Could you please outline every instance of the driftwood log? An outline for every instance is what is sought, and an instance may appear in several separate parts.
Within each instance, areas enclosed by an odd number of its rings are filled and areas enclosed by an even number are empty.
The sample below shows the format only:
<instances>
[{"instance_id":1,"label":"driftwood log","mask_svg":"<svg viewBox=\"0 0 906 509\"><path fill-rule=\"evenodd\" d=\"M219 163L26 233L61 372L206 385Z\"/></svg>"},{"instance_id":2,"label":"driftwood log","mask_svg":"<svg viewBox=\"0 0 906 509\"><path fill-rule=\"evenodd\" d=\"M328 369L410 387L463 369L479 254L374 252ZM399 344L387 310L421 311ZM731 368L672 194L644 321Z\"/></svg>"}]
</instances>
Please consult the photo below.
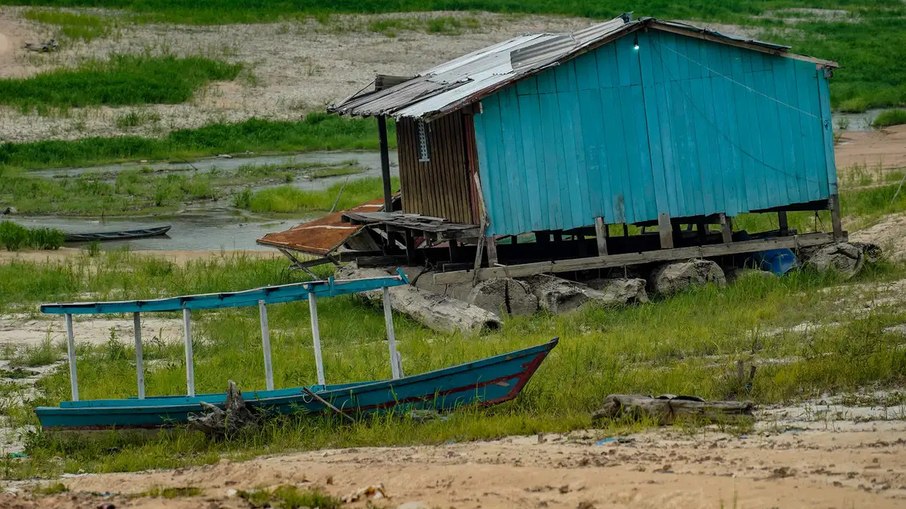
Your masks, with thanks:
<instances>
[{"instance_id":1,"label":"driftwood log","mask_svg":"<svg viewBox=\"0 0 906 509\"><path fill-rule=\"evenodd\" d=\"M467 332L479 332L486 329L497 329L502 325L498 315L464 301L408 285L389 288L391 307L395 310L407 315L431 329L446 333L458 331ZM353 262L338 270L337 278L361 278L387 276L387 271L374 268L357 268ZM380 300L381 291L364 292L365 297L374 300Z\"/></svg>"},{"instance_id":2,"label":"driftwood log","mask_svg":"<svg viewBox=\"0 0 906 509\"><path fill-rule=\"evenodd\" d=\"M259 421L259 416L246 406L240 390L231 379L228 383L226 402L223 409L217 406L205 402L201 402L203 413L189 416L189 426L210 435L218 437L226 437L231 436L244 428L257 425Z\"/></svg>"},{"instance_id":3,"label":"driftwood log","mask_svg":"<svg viewBox=\"0 0 906 509\"><path fill-rule=\"evenodd\" d=\"M749 419L753 417L754 404L750 402L722 401L706 401L698 397L666 395L655 397L640 395L629 395L613 394L606 397L602 408L593 414L593 421L624 418L637 419L650 419L661 425L669 425L681 418L711 422L725 422L741 419Z\"/></svg>"}]
</instances>

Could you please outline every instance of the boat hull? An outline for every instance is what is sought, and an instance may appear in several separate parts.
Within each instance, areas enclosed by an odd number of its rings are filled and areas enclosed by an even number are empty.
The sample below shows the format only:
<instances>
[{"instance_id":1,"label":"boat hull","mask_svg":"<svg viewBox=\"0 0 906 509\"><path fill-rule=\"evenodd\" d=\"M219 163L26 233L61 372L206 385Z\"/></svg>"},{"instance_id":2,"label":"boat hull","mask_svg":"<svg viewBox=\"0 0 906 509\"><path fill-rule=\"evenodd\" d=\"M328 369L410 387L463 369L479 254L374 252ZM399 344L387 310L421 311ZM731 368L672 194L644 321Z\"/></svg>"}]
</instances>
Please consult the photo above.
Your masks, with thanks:
<instances>
[{"instance_id":1,"label":"boat hull","mask_svg":"<svg viewBox=\"0 0 906 509\"><path fill-rule=\"evenodd\" d=\"M85 242L126 240L148 238L166 235L172 227L170 226L159 227L143 229L111 232L79 233L70 233L65 235L65 242Z\"/></svg>"},{"instance_id":2,"label":"boat hull","mask_svg":"<svg viewBox=\"0 0 906 509\"><path fill-rule=\"evenodd\" d=\"M556 338L545 344L460 365L393 380L306 387L344 413L355 415L383 412L406 412L416 409L447 411L470 404L493 405L515 398L558 342ZM177 396L119 400L94 400L62 403L59 407L38 407L35 412L45 430L68 430L156 428L186 424L190 415L202 412L201 402L224 406L225 393L191 397ZM252 391L244 395L247 405L264 413L281 414L312 414L332 412L324 403L306 393L302 387L268 391Z\"/></svg>"}]
</instances>

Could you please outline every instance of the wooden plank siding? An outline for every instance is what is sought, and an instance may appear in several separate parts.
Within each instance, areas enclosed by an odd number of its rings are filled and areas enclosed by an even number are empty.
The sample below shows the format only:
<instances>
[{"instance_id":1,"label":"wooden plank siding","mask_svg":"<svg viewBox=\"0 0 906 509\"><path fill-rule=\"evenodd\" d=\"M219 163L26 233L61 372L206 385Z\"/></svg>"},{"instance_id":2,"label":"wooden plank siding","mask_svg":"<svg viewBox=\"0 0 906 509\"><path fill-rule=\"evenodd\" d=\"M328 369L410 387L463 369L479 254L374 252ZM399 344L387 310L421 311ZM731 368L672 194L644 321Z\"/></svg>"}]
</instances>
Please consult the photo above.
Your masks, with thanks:
<instances>
[{"instance_id":1,"label":"wooden plank siding","mask_svg":"<svg viewBox=\"0 0 906 509\"><path fill-rule=\"evenodd\" d=\"M469 135L474 138L474 132L466 127L466 122L472 123L471 116L457 111L426 124L429 158L427 162L419 161L418 136L417 122L410 119L400 119L397 124L399 167L403 212L444 218L456 223L477 224L474 207L472 178L470 174L474 167L474 141L466 141Z\"/></svg>"}]
</instances>

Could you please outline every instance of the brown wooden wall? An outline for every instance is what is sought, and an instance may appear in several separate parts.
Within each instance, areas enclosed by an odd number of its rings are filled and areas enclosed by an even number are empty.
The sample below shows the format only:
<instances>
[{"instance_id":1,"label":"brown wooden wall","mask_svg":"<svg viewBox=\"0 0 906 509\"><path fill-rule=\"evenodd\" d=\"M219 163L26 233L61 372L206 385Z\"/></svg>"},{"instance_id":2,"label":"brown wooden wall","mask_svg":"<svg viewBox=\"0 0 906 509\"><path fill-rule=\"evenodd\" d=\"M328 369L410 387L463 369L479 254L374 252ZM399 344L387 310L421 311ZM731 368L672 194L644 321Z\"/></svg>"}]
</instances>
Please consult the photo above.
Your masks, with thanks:
<instances>
[{"instance_id":1,"label":"brown wooden wall","mask_svg":"<svg viewBox=\"0 0 906 509\"><path fill-rule=\"evenodd\" d=\"M419 162L418 135L417 122L410 119L400 119L397 124L398 150L403 212L446 218L456 223L479 224L476 219L471 172L474 167L474 131L471 127L472 117L459 112L455 112L425 124L430 158L428 162Z\"/></svg>"}]
</instances>

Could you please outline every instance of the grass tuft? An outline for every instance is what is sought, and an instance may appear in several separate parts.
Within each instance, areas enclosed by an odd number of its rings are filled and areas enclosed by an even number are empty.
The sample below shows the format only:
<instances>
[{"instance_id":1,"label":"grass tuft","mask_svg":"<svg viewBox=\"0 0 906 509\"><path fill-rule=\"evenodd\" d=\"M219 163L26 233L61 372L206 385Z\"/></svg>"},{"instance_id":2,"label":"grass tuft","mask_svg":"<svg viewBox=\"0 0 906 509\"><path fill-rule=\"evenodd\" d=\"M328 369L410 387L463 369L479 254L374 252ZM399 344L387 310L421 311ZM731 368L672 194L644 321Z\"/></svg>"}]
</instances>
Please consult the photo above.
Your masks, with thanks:
<instances>
[{"instance_id":1,"label":"grass tuft","mask_svg":"<svg viewBox=\"0 0 906 509\"><path fill-rule=\"evenodd\" d=\"M65 484L59 482L51 483L35 487L32 491L33 494L39 496L50 496L68 492L69 491Z\"/></svg>"},{"instance_id":2,"label":"grass tuft","mask_svg":"<svg viewBox=\"0 0 906 509\"><path fill-rule=\"evenodd\" d=\"M17 107L24 111L46 112L54 108L63 109L67 108L104 105L109 106L120 106L146 104L177 104L189 100L198 89L211 81L235 79L243 67L239 64L230 64L201 57L177 57L172 55L157 57L141 55L115 55L106 61L88 61L74 68L52 70L31 77L0 80L0 103Z\"/></svg>"},{"instance_id":3,"label":"grass tuft","mask_svg":"<svg viewBox=\"0 0 906 509\"><path fill-rule=\"evenodd\" d=\"M203 490L197 487L154 487L136 496L139 497L145 497L171 499L186 497L195 497L203 495Z\"/></svg>"},{"instance_id":4,"label":"grass tuft","mask_svg":"<svg viewBox=\"0 0 906 509\"><path fill-rule=\"evenodd\" d=\"M331 495L316 487L309 489L301 490L295 486L283 485L270 490L264 489L258 489L250 491L239 491L238 496L247 501L252 508L258 508L277 507L283 509L317 508L322 509L337 509L342 506L342 501L338 498Z\"/></svg>"},{"instance_id":5,"label":"grass tuft","mask_svg":"<svg viewBox=\"0 0 906 509\"><path fill-rule=\"evenodd\" d=\"M902 109L893 109L882 112L873 121L872 126L876 128L889 127L889 126L906 124L906 110Z\"/></svg>"}]
</instances>

